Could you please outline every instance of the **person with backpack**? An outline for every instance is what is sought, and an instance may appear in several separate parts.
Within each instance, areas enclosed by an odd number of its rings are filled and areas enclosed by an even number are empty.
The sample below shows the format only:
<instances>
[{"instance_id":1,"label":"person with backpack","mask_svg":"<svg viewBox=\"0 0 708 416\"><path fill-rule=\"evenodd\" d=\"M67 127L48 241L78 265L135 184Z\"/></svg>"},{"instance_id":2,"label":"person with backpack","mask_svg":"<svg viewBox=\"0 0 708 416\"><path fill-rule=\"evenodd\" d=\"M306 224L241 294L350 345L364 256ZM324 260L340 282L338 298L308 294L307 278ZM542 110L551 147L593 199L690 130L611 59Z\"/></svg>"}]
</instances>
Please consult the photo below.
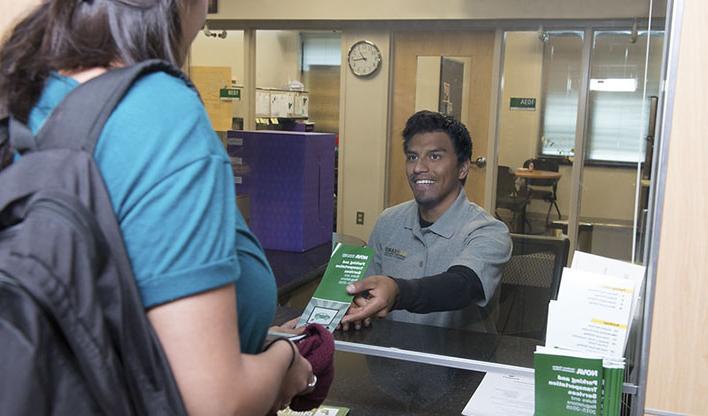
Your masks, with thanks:
<instances>
[{"instance_id":1,"label":"person with backpack","mask_svg":"<svg viewBox=\"0 0 708 416\"><path fill-rule=\"evenodd\" d=\"M297 347L287 339L276 340L263 350L265 335L274 314L276 298L275 281L263 251L236 208L234 183L229 159L211 126L198 95L175 67L183 65L190 44L205 21L208 0L49 0L42 2L17 24L0 48L0 106L11 115L10 134L18 144L24 123L42 146L45 123L69 129L82 123L82 114L52 114L67 96L112 72L155 59L166 61L162 70L152 70L139 77L118 101L99 132L92 154L103 181L120 231L117 238L108 237L107 245L124 246L144 310L164 352L188 414L266 414L285 407L295 397L312 391L315 381L310 363L300 355ZM33 154L20 152L6 174ZM114 361L130 367L130 355ZM87 105L98 108L107 104L98 100Z\"/></svg>"}]
</instances>

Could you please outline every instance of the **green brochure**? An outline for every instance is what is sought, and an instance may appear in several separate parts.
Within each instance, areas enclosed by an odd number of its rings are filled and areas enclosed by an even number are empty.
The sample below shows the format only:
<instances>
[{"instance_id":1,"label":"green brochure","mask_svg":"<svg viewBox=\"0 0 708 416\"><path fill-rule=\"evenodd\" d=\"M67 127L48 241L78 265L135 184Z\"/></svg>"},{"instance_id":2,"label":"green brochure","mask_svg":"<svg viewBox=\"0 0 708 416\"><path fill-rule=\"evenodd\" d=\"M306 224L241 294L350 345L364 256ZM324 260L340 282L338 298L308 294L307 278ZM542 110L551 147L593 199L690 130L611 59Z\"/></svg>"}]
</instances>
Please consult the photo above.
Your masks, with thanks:
<instances>
[{"instance_id":1,"label":"green brochure","mask_svg":"<svg viewBox=\"0 0 708 416\"><path fill-rule=\"evenodd\" d=\"M623 357L619 359L605 359L603 364L604 386L604 392L602 416L620 416L621 408L623 381L624 383L624 369L625 365Z\"/></svg>"},{"instance_id":2,"label":"green brochure","mask_svg":"<svg viewBox=\"0 0 708 416\"><path fill-rule=\"evenodd\" d=\"M345 314L351 303L353 297L346 292L347 285L363 278L373 255L372 249L365 247L344 245L340 243L335 247L325 272L319 285L305 309L298 322L298 327L311 323L317 323L326 327L333 332Z\"/></svg>"},{"instance_id":3,"label":"green brochure","mask_svg":"<svg viewBox=\"0 0 708 416\"><path fill-rule=\"evenodd\" d=\"M327 405L323 405L315 409L307 411L294 411L288 408L284 410L278 411L277 415L280 416L345 416L349 413L349 409L344 407L331 406Z\"/></svg>"},{"instance_id":4,"label":"green brochure","mask_svg":"<svg viewBox=\"0 0 708 416\"><path fill-rule=\"evenodd\" d=\"M603 359L599 356L544 347L538 347L534 355L535 381L535 416L601 415L603 384Z\"/></svg>"}]
</instances>

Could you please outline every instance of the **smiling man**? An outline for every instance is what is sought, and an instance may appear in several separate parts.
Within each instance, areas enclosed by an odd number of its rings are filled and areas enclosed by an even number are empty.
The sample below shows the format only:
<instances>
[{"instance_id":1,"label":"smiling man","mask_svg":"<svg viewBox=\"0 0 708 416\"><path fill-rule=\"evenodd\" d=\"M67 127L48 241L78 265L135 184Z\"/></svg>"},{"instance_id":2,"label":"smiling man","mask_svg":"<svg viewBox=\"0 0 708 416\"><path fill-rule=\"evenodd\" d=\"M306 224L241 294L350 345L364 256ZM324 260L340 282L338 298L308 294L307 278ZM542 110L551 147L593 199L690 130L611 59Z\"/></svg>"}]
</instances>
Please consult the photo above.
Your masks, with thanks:
<instances>
[{"instance_id":1,"label":"smiling man","mask_svg":"<svg viewBox=\"0 0 708 416\"><path fill-rule=\"evenodd\" d=\"M415 199L387 209L380 216L369 239L369 246L376 251L367 278L348 287L348 293L358 295L343 321L344 330L352 325L358 328L372 317L389 317L396 320L429 325L491 332L495 330L492 323L483 318L483 309L495 293L503 266L511 256L511 241L507 227L468 199L464 191L464 184L468 174L472 152L472 142L466 127L451 117L428 111L420 111L409 118L403 132L403 145L406 158L406 175Z\"/></svg>"}]
</instances>

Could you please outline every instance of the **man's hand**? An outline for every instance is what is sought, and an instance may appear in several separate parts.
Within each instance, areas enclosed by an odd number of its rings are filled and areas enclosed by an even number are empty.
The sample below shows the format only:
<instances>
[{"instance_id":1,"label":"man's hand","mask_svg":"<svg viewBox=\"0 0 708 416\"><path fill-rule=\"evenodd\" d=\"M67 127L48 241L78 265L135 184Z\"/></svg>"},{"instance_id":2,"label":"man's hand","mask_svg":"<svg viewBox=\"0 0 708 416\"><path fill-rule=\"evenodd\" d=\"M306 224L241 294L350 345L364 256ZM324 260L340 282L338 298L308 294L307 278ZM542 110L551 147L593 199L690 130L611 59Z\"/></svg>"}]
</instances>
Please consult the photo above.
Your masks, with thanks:
<instances>
[{"instance_id":1,"label":"man's hand","mask_svg":"<svg viewBox=\"0 0 708 416\"><path fill-rule=\"evenodd\" d=\"M350 324L353 324L356 329L360 329L362 322L368 327L371 317L381 318L385 317L389 313L395 302L399 292L398 286L394 280L388 276L378 275L373 275L361 281L355 282L347 286L347 292L355 297L354 302L342 320L342 327L344 331L348 330ZM360 295L367 290L369 292L367 297Z\"/></svg>"}]
</instances>

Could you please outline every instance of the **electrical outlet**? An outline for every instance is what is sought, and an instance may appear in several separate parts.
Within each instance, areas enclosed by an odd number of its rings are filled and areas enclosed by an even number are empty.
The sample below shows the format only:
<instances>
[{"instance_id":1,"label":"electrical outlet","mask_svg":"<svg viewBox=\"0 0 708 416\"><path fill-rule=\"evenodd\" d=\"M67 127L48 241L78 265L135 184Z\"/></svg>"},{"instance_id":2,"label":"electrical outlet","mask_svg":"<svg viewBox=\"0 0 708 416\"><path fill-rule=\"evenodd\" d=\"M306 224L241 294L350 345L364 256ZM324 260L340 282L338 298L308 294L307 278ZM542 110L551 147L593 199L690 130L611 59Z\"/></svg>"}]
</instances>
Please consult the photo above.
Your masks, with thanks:
<instances>
[{"instance_id":1,"label":"electrical outlet","mask_svg":"<svg viewBox=\"0 0 708 416\"><path fill-rule=\"evenodd\" d=\"M364 212L360 211L357 211L356 214L356 224L363 225L364 223Z\"/></svg>"}]
</instances>

